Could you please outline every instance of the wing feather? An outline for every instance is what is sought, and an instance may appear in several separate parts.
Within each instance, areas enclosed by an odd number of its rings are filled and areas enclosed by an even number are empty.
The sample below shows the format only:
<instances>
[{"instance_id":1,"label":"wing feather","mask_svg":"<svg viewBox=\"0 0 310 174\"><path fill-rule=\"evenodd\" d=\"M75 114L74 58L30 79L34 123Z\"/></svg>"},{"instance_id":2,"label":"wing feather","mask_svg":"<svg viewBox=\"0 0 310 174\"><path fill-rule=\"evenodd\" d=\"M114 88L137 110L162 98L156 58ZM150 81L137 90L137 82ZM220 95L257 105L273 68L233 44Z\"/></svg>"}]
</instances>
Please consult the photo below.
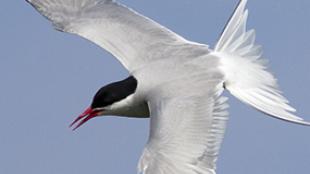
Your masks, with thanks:
<instances>
[{"instance_id":1,"label":"wing feather","mask_svg":"<svg viewBox=\"0 0 310 174\"><path fill-rule=\"evenodd\" d=\"M32 5L44 16L51 21L56 29L62 31L76 34L93 42L105 49L113 55L131 72L154 60L166 57L164 54L175 47L186 44L194 44L150 19L141 15L134 11L112 0L26 0Z\"/></svg>"},{"instance_id":2,"label":"wing feather","mask_svg":"<svg viewBox=\"0 0 310 174\"><path fill-rule=\"evenodd\" d=\"M186 84L193 84L185 87L190 88L192 92L183 93L185 86L178 86L176 81L172 84L165 85L165 89L169 88L169 85L174 86L173 94L168 90L161 90L162 92L151 98L149 102L151 113L151 127L149 140L139 163L139 170L145 174L215 174L216 162L222 140L224 135L228 114L226 110L229 106L226 104L227 98L219 97L223 90L222 83L220 76L214 74L210 71L203 76L204 78L199 77L199 82L192 80ZM169 94L164 94L168 91Z\"/></svg>"}]
</instances>

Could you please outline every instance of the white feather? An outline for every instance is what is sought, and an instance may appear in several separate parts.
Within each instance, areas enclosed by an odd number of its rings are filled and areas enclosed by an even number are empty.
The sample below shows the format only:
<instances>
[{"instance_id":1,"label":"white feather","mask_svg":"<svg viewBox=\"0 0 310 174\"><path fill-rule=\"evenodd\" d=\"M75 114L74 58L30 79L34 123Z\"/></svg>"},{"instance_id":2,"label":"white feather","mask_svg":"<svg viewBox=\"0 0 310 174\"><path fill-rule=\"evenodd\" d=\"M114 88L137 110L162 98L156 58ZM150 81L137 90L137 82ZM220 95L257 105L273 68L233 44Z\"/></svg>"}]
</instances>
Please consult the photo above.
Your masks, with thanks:
<instances>
[{"instance_id":1,"label":"white feather","mask_svg":"<svg viewBox=\"0 0 310 174\"><path fill-rule=\"evenodd\" d=\"M277 81L271 73L266 70L267 68L264 60L262 57L262 47L255 44L255 30L246 31L246 23L248 15L248 12L245 7L247 0L241 0L231 19L228 23L212 54L220 58L222 66L220 67L225 76L225 88L233 95L242 101L265 113L274 117L299 124L310 125L310 123L305 121L301 118L294 115L295 109L288 104L288 100L282 96L277 84Z\"/></svg>"},{"instance_id":2,"label":"white feather","mask_svg":"<svg viewBox=\"0 0 310 174\"><path fill-rule=\"evenodd\" d=\"M127 113L127 105L137 102L147 102L150 110L151 123L149 140L141 157L138 168L145 174L215 174L216 164L221 143L223 138L228 117L226 99L220 96L223 90L223 83L231 93L242 101L265 113L281 119L301 124L310 125L292 113L296 110L288 105L288 101L283 97L277 87L276 79L267 71L262 58L262 50L260 46L255 45L255 30L246 31L246 24L248 12L245 8L247 0L241 0L215 47L214 51L210 53L208 46L188 41L157 23L111 0L28 0L37 10L53 22L56 29L63 31L77 34L92 41L105 49L115 56L137 79L139 83L135 95L113 105L108 109Z\"/></svg>"},{"instance_id":3,"label":"white feather","mask_svg":"<svg viewBox=\"0 0 310 174\"><path fill-rule=\"evenodd\" d=\"M221 79L216 75L210 75L200 74L198 78L194 77L186 82L194 85L185 86L194 91L183 94L184 88L178 84L184 83L184 79L175 80L172 84L167 84L154 90L157 95L150 98L149 102L151 113L151 127L149 140L141 157L138 168L141 173L148 174L215 174L216 164L221 144L224 134L228 117L226 98L219 97L223 90ZM175 91L163 90L161 88L171 87ZM205 73L212 74L217 72L212 70ZM205 79L200 80L201 76Z\"/></svg>"},{"instance_id":4,"label":"white feather","mask_svg":"<svg viewBox=\"0 0 310 174\"><path fill-rule=\"evenodd\" d=\"M112 0L28 0L40 13L49 19L57 30L77 34L97 44L112 54L131 72L140 68L149 63L158 59L162 59L164 54L173 48L188 44L197 44L187 40L150 19L141 15L134 11Z\"/></svg>"}]
</instances>

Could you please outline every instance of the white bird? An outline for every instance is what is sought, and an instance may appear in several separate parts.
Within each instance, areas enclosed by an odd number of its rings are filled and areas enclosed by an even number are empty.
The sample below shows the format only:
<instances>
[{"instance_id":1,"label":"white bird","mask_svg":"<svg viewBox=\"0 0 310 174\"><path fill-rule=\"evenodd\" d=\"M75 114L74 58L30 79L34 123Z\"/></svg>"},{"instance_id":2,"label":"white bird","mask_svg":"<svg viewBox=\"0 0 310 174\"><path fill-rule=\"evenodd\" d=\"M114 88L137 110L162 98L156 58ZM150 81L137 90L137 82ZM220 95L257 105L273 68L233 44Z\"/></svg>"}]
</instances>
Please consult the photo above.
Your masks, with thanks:
<instances>
[{"instance_id":1,"label":"white bird","mask_svg":"<svg viewBox=\"0 0 310 174\"><path fill-rule=\"evenodd\" d=\"M246 24L248 12L245 8L247 0L241 0L213 50L206 45L189 41L146 17L112 0L28 0L38 11L52 22L57 30L76 34L97 44L115 56L130 73L130 77L122 81L110 84L100 89L95 96L90 107L74 121L72 125L80 121L76 128L95 116L110 115L133 117L150 117L150 131L149 138L138 165L139 171L145 174L215 174L216 164L228 117L227 108L227 99L221 96L224 89L245 103L273 117L299 124L306 125L310 124L294 114L295 109L291 107L278 89L276 80L272 74L267 71L262 54L261 46L255 44L255 30L246 31Z\"/></svg>"}]
</instances>

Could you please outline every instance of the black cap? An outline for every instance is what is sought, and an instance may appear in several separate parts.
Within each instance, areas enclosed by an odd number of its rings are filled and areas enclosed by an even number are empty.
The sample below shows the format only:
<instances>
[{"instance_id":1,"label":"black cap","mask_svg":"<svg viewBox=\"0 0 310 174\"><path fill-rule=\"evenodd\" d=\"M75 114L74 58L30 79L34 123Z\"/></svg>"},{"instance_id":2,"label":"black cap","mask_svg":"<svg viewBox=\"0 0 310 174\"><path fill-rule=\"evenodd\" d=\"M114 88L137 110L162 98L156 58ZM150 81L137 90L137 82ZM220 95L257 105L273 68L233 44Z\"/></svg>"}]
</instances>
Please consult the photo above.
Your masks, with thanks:
<instances>
[{"instance_id":1,"label":"black cap","mask_svg":"<svg viewBox=\"0 0 310 174\"><path fill-rule=\"evenodd\" d=\"M137 87L137 81L132 75L124 80L112 83L101 88L96 94L93 99L91 106L92 109L106 107L104 106L108 106L123 99L124 99L135 92Z\"/></svg>"}]
</instances>

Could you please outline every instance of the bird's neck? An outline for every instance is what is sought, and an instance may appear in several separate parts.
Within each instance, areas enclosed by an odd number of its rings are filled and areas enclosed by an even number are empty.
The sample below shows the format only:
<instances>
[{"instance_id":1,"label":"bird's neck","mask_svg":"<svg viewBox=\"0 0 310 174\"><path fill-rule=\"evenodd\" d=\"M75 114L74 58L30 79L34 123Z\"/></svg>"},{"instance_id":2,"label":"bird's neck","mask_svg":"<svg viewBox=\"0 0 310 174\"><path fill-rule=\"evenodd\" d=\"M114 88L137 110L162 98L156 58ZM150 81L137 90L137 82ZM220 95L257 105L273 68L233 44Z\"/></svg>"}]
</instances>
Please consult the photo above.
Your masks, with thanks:
<instances>
[{"instance_id":1,"label":"bird's neck","mask_svg":"<svg viewBox=\"0 0 310 174\"><path fill-rule=\"evenodd\" d=\"M106 112L105 115L111 115L123 117L136 118L148 118L150 114L149 113L149 108L147 103L143 101L139 101L135 99L135 95L133 94L122 100L111 105Z\"/></svg>"}]
</instances>

